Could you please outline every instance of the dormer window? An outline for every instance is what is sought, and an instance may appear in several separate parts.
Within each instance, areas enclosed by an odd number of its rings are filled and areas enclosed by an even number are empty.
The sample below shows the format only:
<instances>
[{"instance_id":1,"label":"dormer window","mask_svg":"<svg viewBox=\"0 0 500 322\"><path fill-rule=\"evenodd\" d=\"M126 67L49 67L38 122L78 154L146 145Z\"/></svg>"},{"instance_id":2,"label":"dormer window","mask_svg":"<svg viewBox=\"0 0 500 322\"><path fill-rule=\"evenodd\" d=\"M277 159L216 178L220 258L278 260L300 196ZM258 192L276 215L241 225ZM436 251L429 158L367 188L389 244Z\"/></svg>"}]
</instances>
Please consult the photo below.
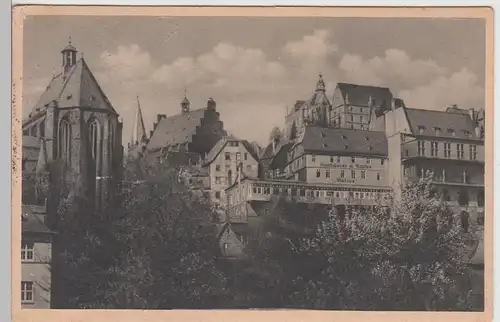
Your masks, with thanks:
<instances>
[{"instance_id":1,"label":"dormer window","mask_svg":"<svg viewBox=\"0 0 500 322\"><path fill-rule=\"evenodd\" d=\"M68 100L72 98L72 94L68 94L70 95L67 95L67 98Z\"/></svg>"},{"instance_id":2,"label":"dormer window","mask_svg":"<svg viewBox=\"0 0 500 322\"><path fill-rule=\"evenodd\" d=\"M425 130L425 127L423 126L418 126L418 128L419 134L423 134Z\"/></svg>"},{"instance_id":3,"label":"dormer window","mask_svg":"<svg viewBox=\"0 0 500 322\"><path fill-rule=\"evenodd\" d=\"M367 136L365 136L365 140L368 141L369 139L369 137Z\"/></svg>"},{"instance_id":4,"label":"dormer window","mask_svg":"<svg viewBox=\"0 0 500 322\"><path fill-rule=\"evenodd\" d=\"M324 143L323 146L325 149L327 146L327 144Z\"/></svg>"},{"instance_id":5,"label":"dormer window","mask_svg":"<svg viewBox=\"0 0 500 322\"><path fill-rule=\"evenodd\" d=\"M95 101L96 99L96 97L95 96L91 96L90 99L91 101Z\"/></svg>"},{"instance_id":6,"label":"dormer window","mask_svg":"<svg viewBox=\"0 0 500 322\"><path fill-rule=\"evenodd\" d=\"M451 128L448 128L447 132L449 132L447 133L453 136L455 136L455 130Z\"/></svg>"},{"instance_id":7,"label":"dormer window","mask_svg":"<svg viewBox=\"0 0 500 322\"><path fill-rule=\"evenodd\" d=\"M440 127L436 127L434 128L436 135L440 135L442 133L442 129Z\"/></svg>"},{"instance_id":8,"label":"dormer window","mask_svg":"<svg viewBox=\"0 0 500 322\"><path fill-rule=\"evenodd\" d=\"M471 137L471 135L472 135L470 131L464 130L464 135L467 137Z\"/></svg>"},{"instance_id":9,"label":"dormer window","mask_svg":"<svg viewBox=\"0 0 500 322\"><path fill-rule=\"evenodd\" d=\"M372 146L369 146L368 148L371 152L373 148L372 147Z\"/></svg>"},{"instance_id":10,"label":"dormer window","mask_svg":"<svg viewBox=\"0 0 500 322\"><path fill-rule=\"evenodd\" d=\"M344 140L348 138L344 135L340 136L343 138L341 139L345 139Z\"/></svg>"},{"instance_id":11,"label":"dormer window","mask_svg":"<svg viewBox=\"0 0 500 322\"><path fill-rule=\"evenodd\" d=\"M344 149L348 149L348 145L344 145Z\"/></svg>"},{"instance_id":12,"label":"dormer window","mask_svg":"<svg viewBox=\"0 0 500 322\"><path fill-rule=\"evenodd\" d=\"M321 137L324 138L326 137L325 133L321 132Z\"/></svg>"}]
</instances>

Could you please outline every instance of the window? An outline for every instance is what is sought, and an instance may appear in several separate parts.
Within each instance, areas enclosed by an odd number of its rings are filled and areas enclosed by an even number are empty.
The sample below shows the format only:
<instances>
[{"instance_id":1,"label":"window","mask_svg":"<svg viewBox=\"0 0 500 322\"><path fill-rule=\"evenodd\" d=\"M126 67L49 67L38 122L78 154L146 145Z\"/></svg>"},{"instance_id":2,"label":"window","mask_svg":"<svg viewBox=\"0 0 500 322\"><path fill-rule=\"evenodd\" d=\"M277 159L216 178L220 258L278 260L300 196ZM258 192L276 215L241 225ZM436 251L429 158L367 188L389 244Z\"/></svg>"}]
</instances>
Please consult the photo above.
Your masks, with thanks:
<instances>
[{"instance_id":1,"label":"window","mask_svg":"<svg viewBox=\"0 0 500 322\"><path fill-rule=\"evenodd\" d=\"M241 158L241 154L242 153L238 152L236 154L236 160L240 160Z\"/></svg>"},{"instance_id":2,"label":"window","mask_svg":"<svg viewBox=\"0 0 500 322\"><path fill-rule=\"evenodd\" d=\"M23 241L22 243L21 254L21 260L24 261L33 261L34 259L34 243L32 242L27 242Z\"/></svg>"},{"instance_id":3,"label":"window","mask_svg":"<svg viewBox=\"0 0 500 322\"><path fill-rule=\"evenodd\" d=\"M316 171L316 177L319 178L320 176L320 171L318 168Z\"/></svg>"},{"instance_id":4,"label":"window","mask_svg":"<svg viewBox=\"0 0 500 322\"><path fill-rule=\"evenodd\" d=\"M468 183L469 180L467 171L463 171L463 183Z\"/></svg>"},{"instance_id":5,"label":"window","mask_svg":"<svg viewBox=\"0 0 500 322\"><path fill-rule=\"evenodd\" d=\"M312 155L311 159L312 157L312 162L316 162L316 157L317 156L313 155Z\"/></svg>"},{"instance_id":6,"label":"window","mask_svg":"<svg viewBox=\"0 0 500 322\"><path fill-rule=\"evenodd\" d=\"M71 140L71 127L68 121L64 120L63 119L60 123L58 136L59 150L59 157L64 160L68 163L70 162Z\"/></svg>"},{"instance_id":7,"label":"window","mask_svg":"<svg viewBox=\"0 0 500 322\"><path fill-rule=\"evenodd\" d=\"M232 172L230 169L228 172L228 181L227 183L231 185L233 183L232 176Z\"/></svg>"},{"instance_id":8,"label":"window","mask_svg":"<svg viewBox=\"0 0 500 322\"><path fill-rule=\"evenodd\" d=\"M215 193L215 197L216 199L220 199L221 197L221 192L220 191L216 191Z\"/></svg>"},{"instance_id":9,"label":"window","mask_svg":"<svg viewBox=\"0 0 500 322\"><path fill-rule=\"evenodd\" d=\"M450 158L451 156L451 143L444 143L444 154L445 158Z\"/></svg>"},{"instance_id":10,"label":"window","mask_svg":"<svg viewBox=\"0 0 500 322\"><path fill-rule=\"evenodd\" d=\"M431 142L431 156L437 157L438 155L438 142Z\"/></svg>"},{"instance_id":11,"label":"window","mask_svg":"<svg viewBox=\"0 0 500 322\"><path fill-rule=\"evenodd\" d=\"M34 302L33 289L33 282L29 281L25 281L21 282L21 303L32 303Z\"/></svg>"},{"instance_id":12,"label":"window","mask_svg":"<svg viewBox=\"0 0 500 322\"><path fill-rule=\"evenodd\" d=\"M89 139L91 150L91 155L94 162L97 162L98 157L99 153L99 124L96 119L90 123L89 134Z\"/></svg>"},{"instance_id":13,"label":"window","mask_svg":"<svg viewBox=\"0 0 500 322\"><path fill-rule=\"evenodd\" d=\"M220 171L221 170L221 166L220 165L216 165L216 171Z\"/></svg>"},{"instance_id":14,"label":"window","mask_svg":"<svg viewBox=\"0 0 500 322\"><path fill-rule=\"evenodd\" d=\"M436 135L440 135L442 131L441 128L437 127L435 127L435 131Z\"/></svg>"},{"instance_id":15,"label":"window","mask_svg":"<svg viewBox=\"0 0 500 322\"><path fill-rule=\"evenodd\" d=\"M480 190L477 195L477 203L479 207L484 207L484 190Z\"/></svg>"},{"instance_id":16,"label":"window","mask_svg":"<svg viewBox=\"0 0 500 322\"><path fill-rule=\"evenodd\" d=\"M330 163L333 163L334 159L334 157L332 156L330 156Z\"/></svg>"},{"instance_id":17,"label":"window","mask_svg":"<svg viewBox=\"0 0 500 322\"><path fill-rule=\"evenodd\" d=\"M353 115L350 115L350 118L351 122L354 120Z\"/></svg>"},{"instance_id":18,"label":"window","mask_svg":"<svg viewBox=\"0 0 500 322\"><path fill-rule=\"evenodd\" d=\"M369 164L371 164L371 158L369 157L366 158L366 163Z\"/></svg>"},{"instance_id":19,"label":"window","mask_svg":"<svg viewBox=\"0 0 500 322\"><path fill-rule=\"evenodd\" d=\"M227 152L225 154L225 160L231 160L230 154L231 153Z\"/></svg>"},{"instance_id":20,"label":"window","mask_svg":"<svg viewBox=\"0 0 500 322\"><path fill-rule=\"evenodd\" d=\"M417 142L418 148L418 156L424 156L425 154L425 142L423 141L419 141Z\"/></svg>"},{"instance_id":21,"label":"window","mask_svg":"<svg viewBox=\"0 0 500 322\"><path fill-rule=\"evenodd\" d=\"M469 151L470 157L469 155L470 160L476 160L477 156L477 149L476 145L471 145L473 144L469 145Z\"/></svg>"},{"instance_id":22,"label":"window","mask_svg":"<svg viewBox=\"0 0 500 322\"><path fill-rule=\"evenodd\" d=\"M457 158L459 159L463 159L464 155L464 145L459 143L459 144L456 145L457 151Z\"/></svg>"},{"instance_id":23,"label":"window","mask_svg":"<svg viewBox=\"0 0 500 322\"><path fill-rule=\"evenodd\" d=\"M244 160L247 160L248 158L248 153L244 153Z\"/></svg>"},{"instance_id":24,"label":"window","mask_svg":"<svg viewBox=\"0 0 500 322\"><path fill-rule=\"evenodd\" d=\"M458 202L460 206L468 206L469 202L469 198L467 192L464 190L462 190L458 192Z\"/></svg>"},{"instance_id":25,"label":"window","mask_svg":"<svg viewBox=\"0 0 500 322\"><path fill-rule=\"evenodd\" d=\"M43 138L45 137L45 119L43 120L39 123L39 129L40 137Z\"/></svg>"},{"instance_id":26,"label":"window","mask_svg":"<svg viewBox=\"0 0 500 322\"><path fill-rule=\"evenodd\" d=\"M217 177L215 178L216 184L221 184L221 177Z\"/></svg>"},{"instance_id":27,"label":"window","mask_svg":"<svg viewBox=\"0 0 500 322\"><path fill-rule=\"evenodd\" d=\"M30 130L30 136L35 137L37 137L37 129L36 125L34 126L32 126Z\"/></svg>"},{"instance_id":28,"label":"window","mask_svg":"<svg viewBox=\"0 0 500 322\"><path fill-rule=\"evenodd\" d=\"M351 162L354 163L356 162L356 158L355 157L351 157Z\"/></svg>"},{"instance_id":29,"label":"window","mask_svg":"<svg viewBox=\"0 0 500 322\"><path fill-rule=\"evenodd\" d=\"M340 175L341 178L344 178L345 176L345 171L343 170L341 170Z\"/></svg>"},{"instance_id":30,"label":"window","mask_svg":"<svg viewBox=\"0 0 500 322\"><path fill-rule=\"evenodd\" d=\"M325 170L325 174L326 178L330 178L330 170Z\"/></svg>"},{"instance_id":31,"label":"window","mask_svg":"<svg viewBox=\"0 0 500 322\"><path fill-rule=\"evenodd\" d=\"M384 159L381 159L380 162L381 165L384 165Z\"/></svg>"},{"instance_id":32,"label":"window","mask_svg":"<svg viewBox=\"0 0 500 322\"><path fill-rule=\"evenodd\" d=\"M425 130L425 127L423 126L418 126L419 134L423 134Z\"/></svg>"},{"instance_id":33,"label":"window","mask_svg":"<svg viewBox=\"0 0 500 322\"><path fill-rule=\"evenodd\" d=\"M337 156L336 158L336 162L339 163L341 162L341 160L340 156Z\"/></svg>"},{"instance_id":34,"label":"window","mask_svg":"<svg viewBox=\"0 0 500 322\"><path fill-rule=\"evenodd\" d=\"M453 135L451 136L455 136L455 130L450 128L447 129L448 134Z\"/></svg>"},{"instance_id":35,"label":"window","mask_svg":"<svg viewBox=\"0 0 500 322\"><path fill-rule=\"evenodd\" d=\"M351 172L351 178L354 179L356 178L356 173L353 169Z\"/></svg>"},{"instance_id":36,"label":"window","mask_svg":"<svg viewBox=\"0 0 500 322\"><path fill-rule=\"evenodd\" d=\"M361 179L366 179L366 171L362 170L364 171L361 171Z\"/></svg>"},{"instance_id":37,"label":"window","mask_svg":"<svg viewBox=\"0 0 500 322\"><path fill-rule=\"evenodd\" d=\"M377 173L377 180L380 180L380 173Z\"/></svg>"}]
</instances>

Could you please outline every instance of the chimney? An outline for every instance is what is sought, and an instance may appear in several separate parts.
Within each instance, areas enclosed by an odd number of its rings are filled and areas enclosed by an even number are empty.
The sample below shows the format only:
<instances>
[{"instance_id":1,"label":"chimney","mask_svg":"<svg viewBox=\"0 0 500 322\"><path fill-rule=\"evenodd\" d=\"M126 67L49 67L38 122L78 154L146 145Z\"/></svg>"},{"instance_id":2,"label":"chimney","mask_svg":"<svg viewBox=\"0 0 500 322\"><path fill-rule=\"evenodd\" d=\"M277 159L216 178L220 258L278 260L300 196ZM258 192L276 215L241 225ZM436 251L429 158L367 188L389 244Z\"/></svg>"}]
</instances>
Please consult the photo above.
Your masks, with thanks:
<instances>
[{"instance_id":1,"label":"chimney","mask_svg":"<svg viewBox=\"0 0 500 322\"><path fill-rule=\"evenodd\" d=\"M161 120L166 118L166 115L164 114L157 114L157 122L158 124Z\"/></svg>"}]
</instances>

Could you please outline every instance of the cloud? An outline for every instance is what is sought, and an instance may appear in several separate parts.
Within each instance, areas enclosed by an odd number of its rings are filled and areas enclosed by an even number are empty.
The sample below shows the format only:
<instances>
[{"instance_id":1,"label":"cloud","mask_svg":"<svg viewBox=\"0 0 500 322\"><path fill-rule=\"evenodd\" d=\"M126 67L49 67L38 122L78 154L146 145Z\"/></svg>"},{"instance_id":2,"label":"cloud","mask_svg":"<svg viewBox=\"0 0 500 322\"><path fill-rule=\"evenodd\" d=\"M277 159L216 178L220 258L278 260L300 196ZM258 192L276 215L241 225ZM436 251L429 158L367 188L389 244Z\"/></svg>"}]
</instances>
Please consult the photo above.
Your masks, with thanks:
<instances>
[{"instance_id":1,"label":"cloud","mask_svg":"<svg viewBox=\"0 0 500 322\"><path fill-rule=\"evenodd\" d=\"M149 53L141 49L139 45L135 44L125 46L119 46L114 54L108 51L101 53L100 58L101 66L104 72L112 72L124 80L134 80L145 77L150 73L152 66L152 61Z\"/></svg>"},{"instance_id":2,"label":"cloud","mask_svg":"<svg viewBox=\"0 0 500 322\"><path fill-rule=\"evenodd\" d=\"M308 59L323 59L333 53L338 51L338 46L330 41L334 35L328 30L316 30L313 34L304 36L301 40L288 42L283 48L283 52L288 56L297 59L305 59L303 62L307 62Z\"/></svg>"},{"instance_id":3,"label":"cloud","mask_svg":"<svg viewBox=\"0 0 500 322\"><path fill-rule=\"evenodd\" d=\"M347 54L343 56L339 64L339 68L344 74L345 79L351 82L365 84L396 85L404 87L411 87L425 84L430 80L443 75L447 72L446 68L441 67L434 60L426 60L412 59L405 51L398 49L387 49L383 57L376 56L369 59L365 60L359 55L353 54Z\"/></svg>"},{"instance_id":4,"label":"cloud","mask_svg":"<svg viewBox=\"0 0 500 322\"><path fill-rule=\"evenodd\" d=\"M410 89L401 90L398 95L404 100L406 105L410 107L428 109L442 109L447 106L455 104L463 108L480 108L484 107L484 100L485 88L479 85L477 76L466 68L463 69L450 75L449 77L442 76L434 79L429 84L420 86Z\"/></svg>"}]
</instances>

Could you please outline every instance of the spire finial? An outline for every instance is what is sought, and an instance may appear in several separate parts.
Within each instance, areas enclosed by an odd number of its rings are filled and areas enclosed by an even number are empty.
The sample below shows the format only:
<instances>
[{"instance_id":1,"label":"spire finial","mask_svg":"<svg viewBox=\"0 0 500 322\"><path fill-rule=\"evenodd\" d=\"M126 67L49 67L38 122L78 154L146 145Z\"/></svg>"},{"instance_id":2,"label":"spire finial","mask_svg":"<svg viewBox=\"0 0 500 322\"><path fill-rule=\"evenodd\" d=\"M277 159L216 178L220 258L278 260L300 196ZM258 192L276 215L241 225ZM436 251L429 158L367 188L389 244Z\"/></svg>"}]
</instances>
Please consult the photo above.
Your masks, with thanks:
<instances>
[{"instance_id":1,"label":"spire finial","mask_svg":"<svg viewBox=\"0 0 500 322\"><path fill-rule=\"evenodd\" d=\"M323 76L322 73L319 73L319 77L318 81L316 85L316 91L325 91L325 84L323 80Z\"/></svg>"},{"instance_id":2,"label":"spire finial","mask_svg":"<svg viewBox=\"0 0 500 322\"><path fill-rule=\"evenodd\" d=\"M73 37L69 36L69 44L72 44L72 38Z\"/></svg>"}]
</instances>

